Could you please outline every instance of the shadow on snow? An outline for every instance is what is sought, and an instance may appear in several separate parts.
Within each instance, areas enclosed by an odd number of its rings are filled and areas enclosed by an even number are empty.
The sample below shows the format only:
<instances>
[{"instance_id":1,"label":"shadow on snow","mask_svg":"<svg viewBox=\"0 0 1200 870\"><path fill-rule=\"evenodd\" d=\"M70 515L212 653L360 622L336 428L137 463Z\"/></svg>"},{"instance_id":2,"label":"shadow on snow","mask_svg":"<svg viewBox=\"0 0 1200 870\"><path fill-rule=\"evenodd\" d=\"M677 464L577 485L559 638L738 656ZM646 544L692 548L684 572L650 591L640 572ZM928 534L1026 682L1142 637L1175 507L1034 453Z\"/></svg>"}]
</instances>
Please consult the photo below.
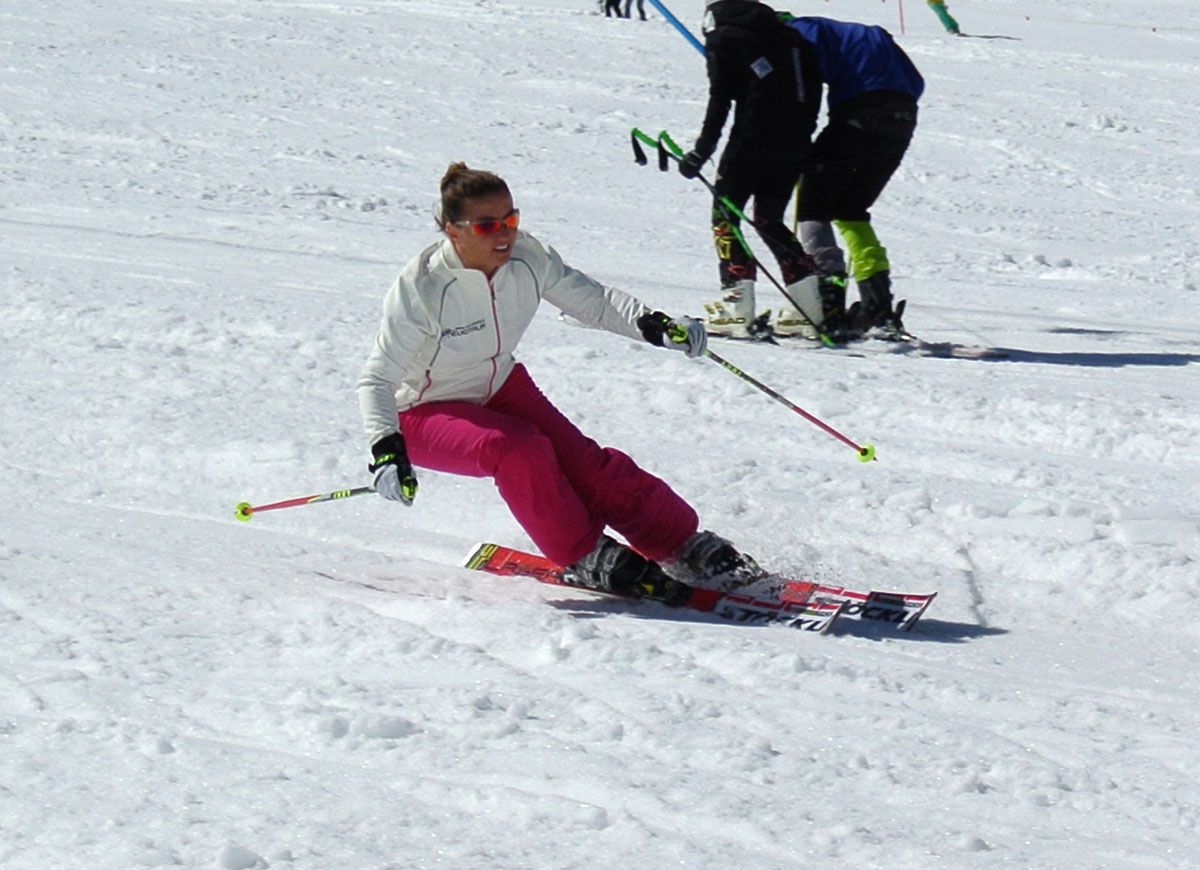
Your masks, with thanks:
<instances>
[{"instance_id":1,"label":"shadow on snow","mask_svg":"<svg viewBox=\"0 0 1200 870\"><path fill-rule=\"evenodd\" d=\"M724 618L713 613L681 608L673 608L656 601L642 601L605 598L567 599L548 602L553 607L582 619L592 619L618 614L630 615L636 618L667 622L736 626L748 629L757 629L784 625L779 622L752 621L740 622ZM843 616L836 621L828 633L834 636L842 635L880 640L889 639L915 642L962 643L975 639L1008 634L1007 629L923 617L911 631L899 630L890 624L859 619L852 616Z\"/></svg>"},{"instance_id":2,"label":"shadow on snow","mask_svg":"<svg viewBox=\"0 0 1200 870\"><path fill-rule=\"evenodd\" d=\"M1164 353L1130 352L1120 353L1032 351L1010 348L996 348L1007 355L1003 358L980 360L989 362L1032 363L1107 368L1117 368L1129 366L1142 366L1161 367L1182 366L1200 362L1200 354L1184 353Z\"/></svg>"}]
</instances>

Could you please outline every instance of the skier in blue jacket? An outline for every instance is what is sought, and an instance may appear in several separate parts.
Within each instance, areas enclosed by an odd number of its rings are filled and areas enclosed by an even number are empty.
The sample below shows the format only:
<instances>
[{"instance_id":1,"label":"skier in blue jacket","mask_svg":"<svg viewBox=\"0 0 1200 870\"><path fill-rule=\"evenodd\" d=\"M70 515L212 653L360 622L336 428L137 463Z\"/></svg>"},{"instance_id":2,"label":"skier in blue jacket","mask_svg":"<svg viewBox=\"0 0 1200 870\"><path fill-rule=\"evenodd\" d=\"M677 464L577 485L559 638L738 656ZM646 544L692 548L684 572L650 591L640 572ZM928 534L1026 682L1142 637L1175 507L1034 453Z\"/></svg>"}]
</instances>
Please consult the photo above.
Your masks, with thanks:
<instances>
[{"instance_id":1,"label":"skier in blue jacket","mask_svg":"<svg viewBox=\"0 0 1200 870\"><path fill-rule=\"evenodd\" d=\"M891 333L903 332L899 309L893 307L889 260L872 227L869 210L899 166L915 131L918 101L924 90L923 78L906 54L883 27L816 17L795 17L784 13L780 16L816 48L826 92L827 123L815 140L802 170L797 215L801 242L822 273L842 276L843 292L847 265L830 226L835 223L847 242L851 268L862 300L849 310L852 325L863 332L878 326Z\"/></svg>"}]
</instances>

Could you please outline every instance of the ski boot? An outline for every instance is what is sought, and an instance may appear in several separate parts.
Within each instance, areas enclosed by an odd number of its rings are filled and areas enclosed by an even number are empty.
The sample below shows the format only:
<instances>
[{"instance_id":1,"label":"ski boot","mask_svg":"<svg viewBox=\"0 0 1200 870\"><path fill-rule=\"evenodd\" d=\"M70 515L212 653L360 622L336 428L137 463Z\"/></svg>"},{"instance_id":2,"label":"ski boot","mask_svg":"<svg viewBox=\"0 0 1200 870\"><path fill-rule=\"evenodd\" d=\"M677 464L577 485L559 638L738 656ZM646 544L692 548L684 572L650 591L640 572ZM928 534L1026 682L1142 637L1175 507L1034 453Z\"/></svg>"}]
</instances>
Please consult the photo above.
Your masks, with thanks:
<instances>
[{"instance_id":1,"label":"ski boot","mask_svg":"<svg viewBox=\"0 0 1200 870\"><path fill-rule=\"evenodd\" d=\"M771 598L777 597L784 583L760 567L753 558L740 552L727 540L707 530L701 530L690 537L673 560L664 562L663 570L676 580L689 586L727 592L733 591Z\"/></svg>"},{"instance_id":2,"label":"ski boot","mask_svg":"<svg viewBox=\"0 0 1200 870\"><path fill-rule=\"evenodd\" d=\"M849 318L856 329L871 337L897 341L904 340L909 336L901 318L905 305L905 300L901 301L893 308L889 270L884 270L857 282L861 301L854 304L848 313Z\"/></svg>"},{"instance_id":3,"label":"ski boot","mask_svg":"<svg viewBox=\"0 0 1200 870\"><path fill-rule=\"evenodd\" d=\"M823 320L823 309L819 278L815 274L786 285L785 290L786 301L772 314L770 324L774 335L782 336L794 336L812 339L817 339L818 330Z\"/></svg>"},{"instance_id":4,"label":"ski boot","mask_svg":"<svg viewBox=\"0 0 1200 870\"><path fill-rule=\"evenodd\" d=\"M704 304L706 331L710 334L743 338L750 336L750 327L754 321L755 301L754 280L742 279L724 289L723 298Z\"/></svg>"},{"instance_id":5,"label":"ski boot","mask_svg":"<svg viewBox=\"0 0 1200 870\"><path fill-rule=\"evenodd\" d=\"M787 286L786 295L799 304L799 308L791 304L783 305L773 318L772 325L775 334L817 339L823 334L839 344L860 336L846 319L845 300L847 280L845 274L833 274L826 276L810 276Z\"/></svg>"},{"instance_id":6,"label":"ski boot","mask_svg":"<svg viewBox=\"0 0 1200 870\"><path fill-rule=\"evenodd\" d=\"M637 598L652 598L674 606L683 602L691 590L683 583L667 575L657 563L648 560L606 534L602 534L594 549L588 554L565 569L564 578L569 585Z\"/></svg>"}]
</instances>

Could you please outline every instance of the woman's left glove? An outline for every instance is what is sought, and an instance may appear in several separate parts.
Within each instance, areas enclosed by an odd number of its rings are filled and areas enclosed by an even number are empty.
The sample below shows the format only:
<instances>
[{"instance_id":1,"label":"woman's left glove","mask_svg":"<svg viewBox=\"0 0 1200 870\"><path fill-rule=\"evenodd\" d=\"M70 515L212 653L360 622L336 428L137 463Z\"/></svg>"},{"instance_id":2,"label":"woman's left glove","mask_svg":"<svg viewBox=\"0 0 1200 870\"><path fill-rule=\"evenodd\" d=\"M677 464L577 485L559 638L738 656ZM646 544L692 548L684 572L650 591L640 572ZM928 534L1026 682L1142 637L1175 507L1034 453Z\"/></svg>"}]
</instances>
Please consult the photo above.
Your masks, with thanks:
<instances>
[{"instance_id":1,"label":"woman's left glove","mask_svg":"<svg viewBox=\"0 0 1200 870\"><path fill-rule=\"evenodd\" d=\"M684 317L673 319L661 311L655 311L642 315L637 321L637 325L646 340L653 345L682 350L690 359L704 355L707 348L707 337L703 322L694 318Z\"/></svg>"},{"instance_id":2,"label":"woman's left glove","mask_svg":"<svg viewBox=\"0 0 1200 870\"><path fill-rule=\"evenodd\" d=\"M407 506L411 506L417 492L418 484L408 457L404 437L399 433L394 433L381 439L372 446L374 462L368 465L368 469L375 474L374 485L377 492L386 499L400 502Z\"/></svg>"}]
</instances>

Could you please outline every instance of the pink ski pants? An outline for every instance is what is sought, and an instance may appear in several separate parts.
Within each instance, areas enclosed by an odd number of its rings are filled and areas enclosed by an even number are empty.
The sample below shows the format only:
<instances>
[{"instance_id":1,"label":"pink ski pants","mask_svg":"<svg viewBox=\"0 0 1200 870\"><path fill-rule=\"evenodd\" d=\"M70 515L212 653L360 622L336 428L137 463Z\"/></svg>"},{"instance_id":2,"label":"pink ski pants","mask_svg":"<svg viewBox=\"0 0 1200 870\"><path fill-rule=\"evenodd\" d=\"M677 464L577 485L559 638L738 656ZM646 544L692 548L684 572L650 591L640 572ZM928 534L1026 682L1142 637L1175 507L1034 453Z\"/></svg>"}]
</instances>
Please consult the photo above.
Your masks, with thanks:
<instances>
[{"instance_id":1,"label":"pink ski pants","mask_svg":"<svg viewBox=\"0 0 1200 870\"><path fill-rule=\"evenodd\" d=\"M459 401L430 402L402 412L399 419L413 465L463 476L491 477L516 519L545 556L560 565L569 565L591 552L606 526L623 536L633 548L652 561L673 557L698 527L697 513L664 482L643 470L621 451L602 447L582 433L542 394L522 364L517 364L499 391L483 405Z\"/></svg>"}]
</instances>

